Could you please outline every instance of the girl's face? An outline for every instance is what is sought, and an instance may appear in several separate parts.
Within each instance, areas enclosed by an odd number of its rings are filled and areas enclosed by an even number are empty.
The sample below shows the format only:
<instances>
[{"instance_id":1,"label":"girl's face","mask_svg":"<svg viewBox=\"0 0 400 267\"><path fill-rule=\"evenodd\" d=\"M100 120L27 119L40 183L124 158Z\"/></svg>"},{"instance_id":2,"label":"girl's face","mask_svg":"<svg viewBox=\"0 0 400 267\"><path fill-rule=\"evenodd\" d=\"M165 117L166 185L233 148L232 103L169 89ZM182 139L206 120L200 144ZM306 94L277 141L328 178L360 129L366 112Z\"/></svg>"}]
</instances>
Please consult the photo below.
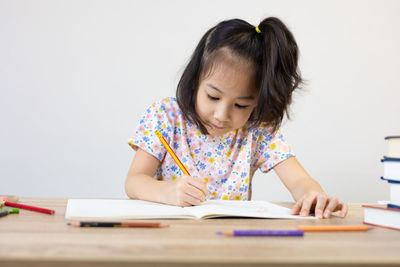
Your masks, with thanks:
<instances>
[{"instance_id":1,"label":"girl's face","mask_svg":"<svg viewBox=\"0 0 400 267\"><path fill-rule=\"evenodd\" d=\"M208 75L200 79L199 87L197 92L195 109L197 114L200 118L209 133L214 136L219 136L236 129L243 127L248 120L256 104L257 91L254 84L254 75L250 65L231 56L214 66Z\"/></svg>"}]
</instances>

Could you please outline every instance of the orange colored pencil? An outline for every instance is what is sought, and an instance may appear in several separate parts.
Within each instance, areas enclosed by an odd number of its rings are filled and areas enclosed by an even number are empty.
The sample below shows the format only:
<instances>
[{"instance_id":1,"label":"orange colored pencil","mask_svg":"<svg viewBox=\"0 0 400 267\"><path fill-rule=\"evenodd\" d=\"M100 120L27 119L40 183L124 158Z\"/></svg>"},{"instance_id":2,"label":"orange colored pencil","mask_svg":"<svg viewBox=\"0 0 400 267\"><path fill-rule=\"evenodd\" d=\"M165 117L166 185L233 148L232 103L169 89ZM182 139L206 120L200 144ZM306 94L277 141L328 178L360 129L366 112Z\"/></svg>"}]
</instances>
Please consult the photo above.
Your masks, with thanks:
<instances>
[{"instance_id":1,"label":"orange colored pencil","mask_svg":"<svg viewBox=\"0 0 400 267\"><path fill-rule=\"evenodd\" d=\"M156 222L91 222L73 221L66 224L71 225L77 227L130 227L149 228L164 228L169 226L168 224Z\"/></svg>"},{"instance_id":2,"label":"orange colored pencil","mask_svg":"<svg viewBox=\"0 0 400 267\"><path fill-rule=\"evenodd\" d=\"M300 225L296 228L299 230L302 230L306 232L311 232L330 231L365 231L369 229L369 227L365 225Z\"/></svg>"},{"instance_id":3,"label":"orange colored pencil","mask_svg":"<svg viewBox=\"0 0 400 267\"><path fill-rule=\"evenodd\" d=\"M185 175L187 175L191 176L189 172L186 169L182 163L176 155L172 149L161 134L158 130L155 130L155 133L158 137L164 146L170 154L181 170Z\"/></svg>"}]
</instances>

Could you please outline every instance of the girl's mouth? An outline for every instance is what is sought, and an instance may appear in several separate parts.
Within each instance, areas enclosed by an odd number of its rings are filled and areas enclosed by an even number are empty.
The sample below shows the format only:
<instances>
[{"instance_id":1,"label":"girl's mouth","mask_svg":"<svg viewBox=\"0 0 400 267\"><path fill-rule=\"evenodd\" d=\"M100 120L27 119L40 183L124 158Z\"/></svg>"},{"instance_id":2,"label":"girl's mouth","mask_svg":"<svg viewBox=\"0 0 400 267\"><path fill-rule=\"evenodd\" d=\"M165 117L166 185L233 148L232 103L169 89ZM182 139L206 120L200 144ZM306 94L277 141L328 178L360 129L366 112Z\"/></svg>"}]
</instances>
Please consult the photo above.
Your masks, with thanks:
<instances>
[{"instance_id":1,"label":"girl's mouth","mask_svg":"<svg viewBox=\"0 0 400 267\"><path fill-rule=\"evenodd\" d=\"M227 127L221 127L216 125L212 123L211 122L212 127L219 130L225 129Z\"/></svg>"}]
</instances>

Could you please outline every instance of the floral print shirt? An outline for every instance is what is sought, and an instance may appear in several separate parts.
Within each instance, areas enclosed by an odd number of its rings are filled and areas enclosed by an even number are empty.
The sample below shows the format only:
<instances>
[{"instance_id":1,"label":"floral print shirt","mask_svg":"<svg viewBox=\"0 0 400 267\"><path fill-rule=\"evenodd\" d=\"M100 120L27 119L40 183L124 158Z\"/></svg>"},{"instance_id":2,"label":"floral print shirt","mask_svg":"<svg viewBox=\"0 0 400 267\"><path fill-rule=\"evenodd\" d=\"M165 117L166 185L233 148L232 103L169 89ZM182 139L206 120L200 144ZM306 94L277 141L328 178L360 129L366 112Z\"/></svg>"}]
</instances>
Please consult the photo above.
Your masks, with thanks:
<instances>
[{"instance_id":1,"label":"floral print shirt","mask_svg":"<svg viewBox=\"0 0 400 267\"><path fill-rule=\"evenodd\" d=\"M154 130L159 130L172 149L188 171L192 176L206 178L209 192L208 199L239 200L251 200L251 180L257 168L266 173L277 164L294 155L279 129L273 136L268 126L262 124L258 127L249 128L245 125L240 129L229 132L222 136L214 136L202 134L200 130L196 125L185 120L175 98L166 98L148 107L136 130L128 142L131 147L136 150L140 148L158 159L160 164L155 174L155 179L170 181L178 179L183 173L156 135Z\"/></svg>"}]
</instances>

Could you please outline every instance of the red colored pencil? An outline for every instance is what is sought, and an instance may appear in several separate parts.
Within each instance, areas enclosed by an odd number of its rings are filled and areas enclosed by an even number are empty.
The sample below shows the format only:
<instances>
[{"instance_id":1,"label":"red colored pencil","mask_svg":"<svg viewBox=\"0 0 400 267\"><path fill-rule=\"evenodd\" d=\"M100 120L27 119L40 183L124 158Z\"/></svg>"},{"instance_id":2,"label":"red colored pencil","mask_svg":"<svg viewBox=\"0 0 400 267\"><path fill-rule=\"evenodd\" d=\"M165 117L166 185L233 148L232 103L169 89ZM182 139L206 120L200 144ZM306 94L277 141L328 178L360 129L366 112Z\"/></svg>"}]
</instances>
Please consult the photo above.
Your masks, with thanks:
<instances>
[{"instance_id":1,"label":"red colored pencil","mask_svg":"<svg viewBox=\"0 0 400 267\"><path fill-rule=\"evenodd\" d=\"M37 207L16 203L10 202L5 200L4 205L19 208L34 211L48 214L52 214L51 215L55 213L55 211L53 210Z\"/></svg>"}]
</instances>

